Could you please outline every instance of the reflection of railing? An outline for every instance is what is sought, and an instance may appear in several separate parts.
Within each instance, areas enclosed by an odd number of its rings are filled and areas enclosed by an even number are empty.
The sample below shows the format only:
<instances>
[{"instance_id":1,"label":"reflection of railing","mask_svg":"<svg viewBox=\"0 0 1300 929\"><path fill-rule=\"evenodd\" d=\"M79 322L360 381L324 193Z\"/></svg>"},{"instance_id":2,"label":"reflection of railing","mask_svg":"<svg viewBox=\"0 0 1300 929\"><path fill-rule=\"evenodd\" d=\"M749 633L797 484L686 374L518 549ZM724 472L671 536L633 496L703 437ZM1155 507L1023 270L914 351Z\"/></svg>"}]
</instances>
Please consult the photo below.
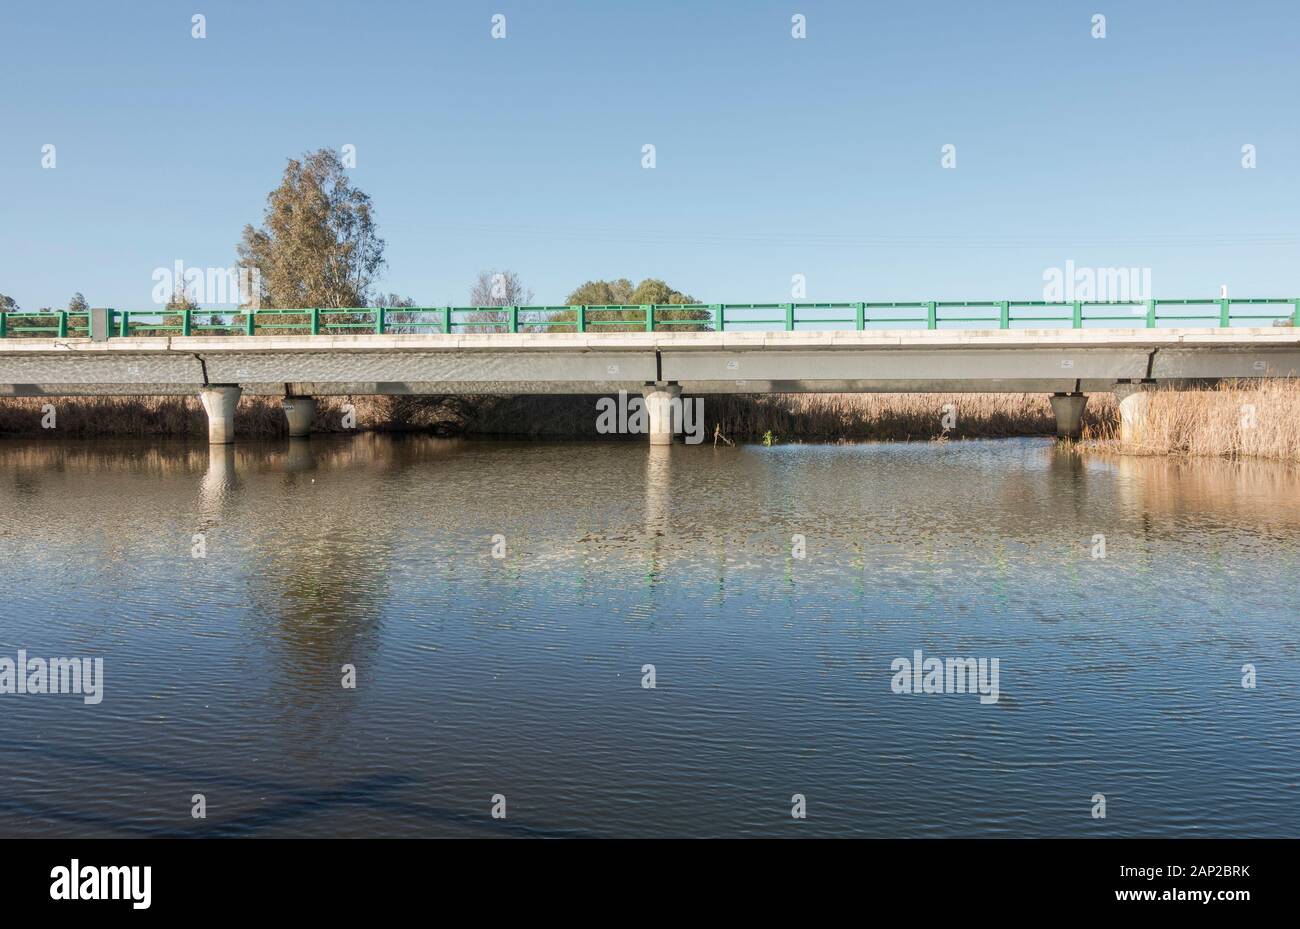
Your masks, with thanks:
<instances>
[{"instance_id":1,"label":"reflection of railing","mask_svg":"<svg viewBox=\"0 0 1300 929\"><path fill-rule=\"evenodd\" d=\"M179 334L255 335L372 332L377 334L644 331L828 331L833 330L983 328L993 329L1036 328L1157 328L1170 325L1220 328L1266 320L1300 326L1300 297L1099 302L979 301L610 305L555 306L265 309L236 312L197 310L108 310L108 333L115 337ZM90 311L0 312L0 337L84 337L90 334Z\"/></svg>"}]
</instances>

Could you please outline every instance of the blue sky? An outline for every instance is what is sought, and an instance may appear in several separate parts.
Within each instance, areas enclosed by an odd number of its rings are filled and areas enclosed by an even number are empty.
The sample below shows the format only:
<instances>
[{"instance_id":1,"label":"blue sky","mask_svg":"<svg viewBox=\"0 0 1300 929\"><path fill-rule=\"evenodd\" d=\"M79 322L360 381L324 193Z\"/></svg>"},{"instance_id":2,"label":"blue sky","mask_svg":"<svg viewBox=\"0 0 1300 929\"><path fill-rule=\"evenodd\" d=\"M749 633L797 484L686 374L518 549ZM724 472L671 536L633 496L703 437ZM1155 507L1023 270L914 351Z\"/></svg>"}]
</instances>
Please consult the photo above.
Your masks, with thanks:
<instances>
[{"instance_id":1,"label":"blue sky","mask_svg":"<svg viewBox=\"0 0 1300 929\"><path fill-rule=\"evenodd\" d=\"M1224 282L1235 297L1300 295L1300 53L1300 4L1289 2L896 2L521 2L59 2L0 7L0 289L25 307L62 306L79 290L95 305L147 308L156 267L231 265L243 224L257 221L288 157L319 147L357 146L356 184L372 195L389 265L380 286L428 305L464 302L477 271L510 267L536 290L537 302L557 302L587 278L658 277L706 301L789 301L792 274L806 275L808 300L1039 299L1050 266L1150 267L1155 297L1215 296ZM807 39L791 39L791 14L807 16ZM190 38L193 12L207 16L207 39ZM506 15L506 39L490 38L492 14ZM57 145L57 168L41 168L42 145ZM1241 168L1241 145L1256 145L1257 168ZM956 145L957 168L940 167L942 145ZM1091 16L1106 15L1106 39L1091 38ZM643 144L656 145L656 168L641 168Z\"/></svg>"}]
</instances>

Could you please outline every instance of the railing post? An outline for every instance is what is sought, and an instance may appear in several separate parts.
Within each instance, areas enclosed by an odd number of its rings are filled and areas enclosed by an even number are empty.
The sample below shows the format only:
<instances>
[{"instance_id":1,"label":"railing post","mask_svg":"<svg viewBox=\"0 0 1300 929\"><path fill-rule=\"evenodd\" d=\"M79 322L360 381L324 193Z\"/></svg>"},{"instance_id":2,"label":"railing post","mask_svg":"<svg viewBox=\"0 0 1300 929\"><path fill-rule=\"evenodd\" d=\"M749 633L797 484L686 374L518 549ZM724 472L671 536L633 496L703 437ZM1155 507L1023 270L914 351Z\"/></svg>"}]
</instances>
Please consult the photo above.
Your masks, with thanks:
<instances>
[{"instance_id":1,"label":"railing post","mask_svg":"<svg viewBox=\"0 0 1300 929\"><path fill-rule=\"evenodd\" d=\"M443 334L451 335L452 318L450 306L445 306L441 308L441 322Z\"/></svg>"},{"instance_id":2,"label":"railing post","mask_svg":"<svg viewBox=\"0 0 1300 929\"><path fill-rule=\"evenodd\" d=\"M58 311L57 334L58 338L66 338L68 333L68 315L67 311Z\"/></svg>"},{"instance_id":3,"label":"railing post","mask_svg":"<svg viewBox=\"0 0 1300 929\"><path fill-rule=\"evenodd\" d=\"M930 301L926 304L927 308L927 328L931 330L936 330L938 321L937 312L937 303L934 301Z\"/></svg>"},{"instance_id":4,"label":"railing post","mask_svg":"<svg viewBox=\"0 0 1300 929\"><path fill-rule=\"evenodd\" d=\"M191 336L191 310L187 308L182 310L182 318L181 323L183 336Z\"/></svg>"},{"instance_id":5,"label":"railing post","mask_svg":"<svg viewBox=\"0 0 1300 929\"><path fill-rule=\"evenodd\" d=\"M506 308L507 311L508 331L515 334L518 330L518 306L513 305Z\"/></svg>"},{"instance_id":6,"label":"railing post","mask_svg":"<svg viewBox=\"0 0 1300 929\"><path fill-rule=\"evenodd\" d=\"M725 307L724 303L723 304L711 305L711 312L714 331L720 332L724 331L725 321L724 315ZM1300 306L1300 301L1297 305Z\"/></svg>"},{"instance_id":7,"label":"railing post","mask_svg":"<svg viewBox=\"0 0 1300 929\"><path fill-rule=\"evenodd\" d=\"M1292 325L1300 329L1300 298L1295 299L1293 302L1293 310Z\"/></svg>"},{"instance_id":8,"label":"railing post","mask_svg":"<svg viewBox=\"0 0 1300 929\"><path fill-rule=\"evenodd\" d=\"M255 311L251 306L247 308L245 323L245 334L251 336L255 334Z\"/></svg>"},{"instance_id":9,"label":"railing post","mask_svg":"<svg viewBox=\"0 0 1300 929\"><path fill-rule=\"evenodd\" d=\"M320 307L312 307L310 314L310 334L317 335L320 333Z\"/></svg>"},{"instance_id":10,"label":"railing post","mask_svg":"<svg viewBox=\"0 0 1300 929\"><path fill-rule=\"evenodd\" d=\"M862 332L865 328L865 304L861 302L854 303L855 315L855 329Z\"/></svg>"},{"instance_id":11,"label":"railing post","mask_svg":"<svg viewBox=\"0 0 1300 929\"><path fill-rule=\"evenodd\" d=\"M999 328L1005 330L1010 328L1010 305L1009 301L1001 301L999 305Z\"/></svg>"},{"instance_id":12,"label":"railing post","mask_svg":"<svg viewBox=\"0 0 1300 929\"><path fill-rule=\"evenodd\" d=\"M794 331L794 303L784 303L785 325L785 331Z\"/></svg>"},{"instance_id":13,"label":"railing post","mask_svg":"<svg viewBox=\"0 0 1300 929\"><path fill-rule=\"evenodd\" d=\"M1225 328L1230 327L1231 322L1230 315L1230 301L1226 298L1219 299L1220 311L1220 326Z\"/></svg>"},{"instance_id":14,"label":"railing post","mask_svg":"<svg viewBox=\"0 0 1300 929\"><path fill-rule=\"evenodd\" d=\"M0 338L7 338L7 315L4 311L0 311Z\"/></svg>"},{"instance_id":15,"label":"railing post","mask_svg":"<svg viewBox=\"0 0 1300 929\"><path fill-rule=\"evenodd\" d=\"M1072 307L1072 329L1083 329L1083 302L1079 300L1074 300Z\"/></svg>"},{"instance_id":16,"label":"railing post","mask_svg":"<svg viewBox=\"0 0 1300 929\"><path fill-rule=\"evenodd\" d=\"M582 333L586 331L586 305L578 305L575 307L576 315L576 331Z\"/></svg>"},{"instance_id":17,"label":"railing post","mask_svg":"<svg viewBox=\"0 0 1300 929\"><path fill-rule=\"evenodd\" d=\"M375 313L375 330L376 334L384 334L385 330L385 308L381 307L377 307Z\"/></svg>"},{"instance_id":18,"label":"railing post","mask_svg":"<svg viewBox=\"0 0 1300 929\"><path fill-rule=\"evenodd\" d=\"M645 312L645 331L650 332L654 332L654 304L642 305Z\"/></svg>"},{"instance_id":19,"label":"railing post","mask_svg":"<svg viewBox=\"0 0 1300 929\"><path fill-rule=\"evenodd\" d=\"M1157 322L1157 305L1155 299L1149 299L1147 302L1146 328L1156 328Z\"/></svg>"},{"instance_id":20,"label":"railing post","mask_svg":"<svg viewBox=\"0 0 1300 929\"><path fill-rule=\"evenodd\" d=\"M127 337L130 335L129 322L129 311L125 310L120 311L119 330L119 335L122 337Z\"/></svg>"}]
</instances>

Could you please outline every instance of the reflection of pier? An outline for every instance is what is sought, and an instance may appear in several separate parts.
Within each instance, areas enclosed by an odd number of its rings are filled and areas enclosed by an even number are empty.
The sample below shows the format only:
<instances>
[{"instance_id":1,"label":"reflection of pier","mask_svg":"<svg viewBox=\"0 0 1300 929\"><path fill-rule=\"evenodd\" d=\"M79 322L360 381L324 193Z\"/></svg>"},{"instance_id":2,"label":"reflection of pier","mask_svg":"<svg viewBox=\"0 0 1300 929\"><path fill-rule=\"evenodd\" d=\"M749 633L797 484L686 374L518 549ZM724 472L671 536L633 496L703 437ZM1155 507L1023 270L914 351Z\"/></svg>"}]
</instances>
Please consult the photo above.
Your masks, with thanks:
<instances>
[{"instance_id":1,"label":"reflection of pier","mask_svg":"<svg viewBox=\"0 0 1300 929\"><path fill-rule=\"evenodd\" d=\"M672 446L655 445L650 447L649 454L646 462L645 495L646 506L645 515L645 528L647 536L651 539L663 536L668 532L671 513L671 467L673 450Z\"/></svg>"},{"instance_id":2,"label":"reflection of pier","mask_svg":"<svg viewBox=\"0 0 1300 929\"><path fill-rule=\"evenodd\" d=\"M208 466L200 484L200 503L201 513L205 520L217 519L225 502L233 493L236 487L236 469L234 448L229 445L210 445L208 452Z\"/></svg>"},{"instance_id":3,"label":"reflection of pier","mask_svg":"<svg viewBox=\"0 0 1300 929\"><path fill-rule=\"evenodd\" d=\"M314 469L316 463L311 440L303 437L290 437L284 461L284 470L289 473L299 473Z\"/></svg>"},{"instance_id":4,"label":"reflection of pier","mask_svg":"<svg viewBox=\"0 0 1300 929\"><path fill-rule=\"evenodd\" d=\"M645 467L645 527L646 545L649 557L648 574L649 581L653 585L660 575L663 538L670 534L671 520L671 468L674 449L671 445L651 444Z\"/></svg>"}]
</instances>

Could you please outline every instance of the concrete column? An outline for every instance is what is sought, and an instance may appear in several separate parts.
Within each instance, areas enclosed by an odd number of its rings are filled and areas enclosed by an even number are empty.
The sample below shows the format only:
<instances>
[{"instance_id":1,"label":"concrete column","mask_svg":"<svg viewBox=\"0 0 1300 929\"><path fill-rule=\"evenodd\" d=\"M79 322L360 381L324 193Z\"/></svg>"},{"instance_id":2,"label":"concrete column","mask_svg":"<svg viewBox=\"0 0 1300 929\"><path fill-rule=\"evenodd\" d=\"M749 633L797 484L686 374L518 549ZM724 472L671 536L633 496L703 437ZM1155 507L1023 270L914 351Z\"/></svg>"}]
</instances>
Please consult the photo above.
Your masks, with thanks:
<instances>
[{"instance_id":1,"label":"concrete column","mask_svg":"<svg viewBox=\"0 0 1300 929\"><path fill-rule=\"evenodd\" d=\"M309 397L285 397L281 403L288 425L290 437L300 437L309 435L316 408L316 399Z\"/></svg>"},{"instance_id":2,"label":"concrete column","mask_svg":"<svg viewBox=\"0 0 1300 929\"><path fill-rule=\"evenodd\" d=\"M676 384L646 384L643 394L648 416L650 443L654 445L670 445L674 440L675 433L680 431L682 426L680 409L681 387ZM678 410L674 417L674 406Z\"/></svg>"},{"instance_id":3,"label":"concrete column","mask_svg":"<svg viewBox=\"0 0 1300 929\"><path fill-rule=\"evenodd\" d=\"M1080 393L1057 393L1050 398L1051 405L1056 419L1056 433L1058 438L1078 439L1081 435L1082 429L1082 418L1086 405L1087 396Z\"/></svg>"},{"instance_id":4,"label":"concrete column","mask_svg":"<svg viewBox=\"0 0 1300 929\"><path fill-rule=\"evenodd\" d=\"M227 444L234 442L235 432L234 412L243 389L238 386L211 386L200 391L200 398L208 417L210 444Z\"/></svg>"},{"instance_id":5,"label":"concrete column","mask_svg":"<svg viewBox=\"0 0 1300 929\"><path fill-rule=\"evenodd\" d=\"M1119 402L1120 424L1120 440L1122 444L1129 445L1138 444L1147 411L1150 387L1153 385L1122 383L1115 386L1114 393Z\"/></svg>"}]
</instances>

